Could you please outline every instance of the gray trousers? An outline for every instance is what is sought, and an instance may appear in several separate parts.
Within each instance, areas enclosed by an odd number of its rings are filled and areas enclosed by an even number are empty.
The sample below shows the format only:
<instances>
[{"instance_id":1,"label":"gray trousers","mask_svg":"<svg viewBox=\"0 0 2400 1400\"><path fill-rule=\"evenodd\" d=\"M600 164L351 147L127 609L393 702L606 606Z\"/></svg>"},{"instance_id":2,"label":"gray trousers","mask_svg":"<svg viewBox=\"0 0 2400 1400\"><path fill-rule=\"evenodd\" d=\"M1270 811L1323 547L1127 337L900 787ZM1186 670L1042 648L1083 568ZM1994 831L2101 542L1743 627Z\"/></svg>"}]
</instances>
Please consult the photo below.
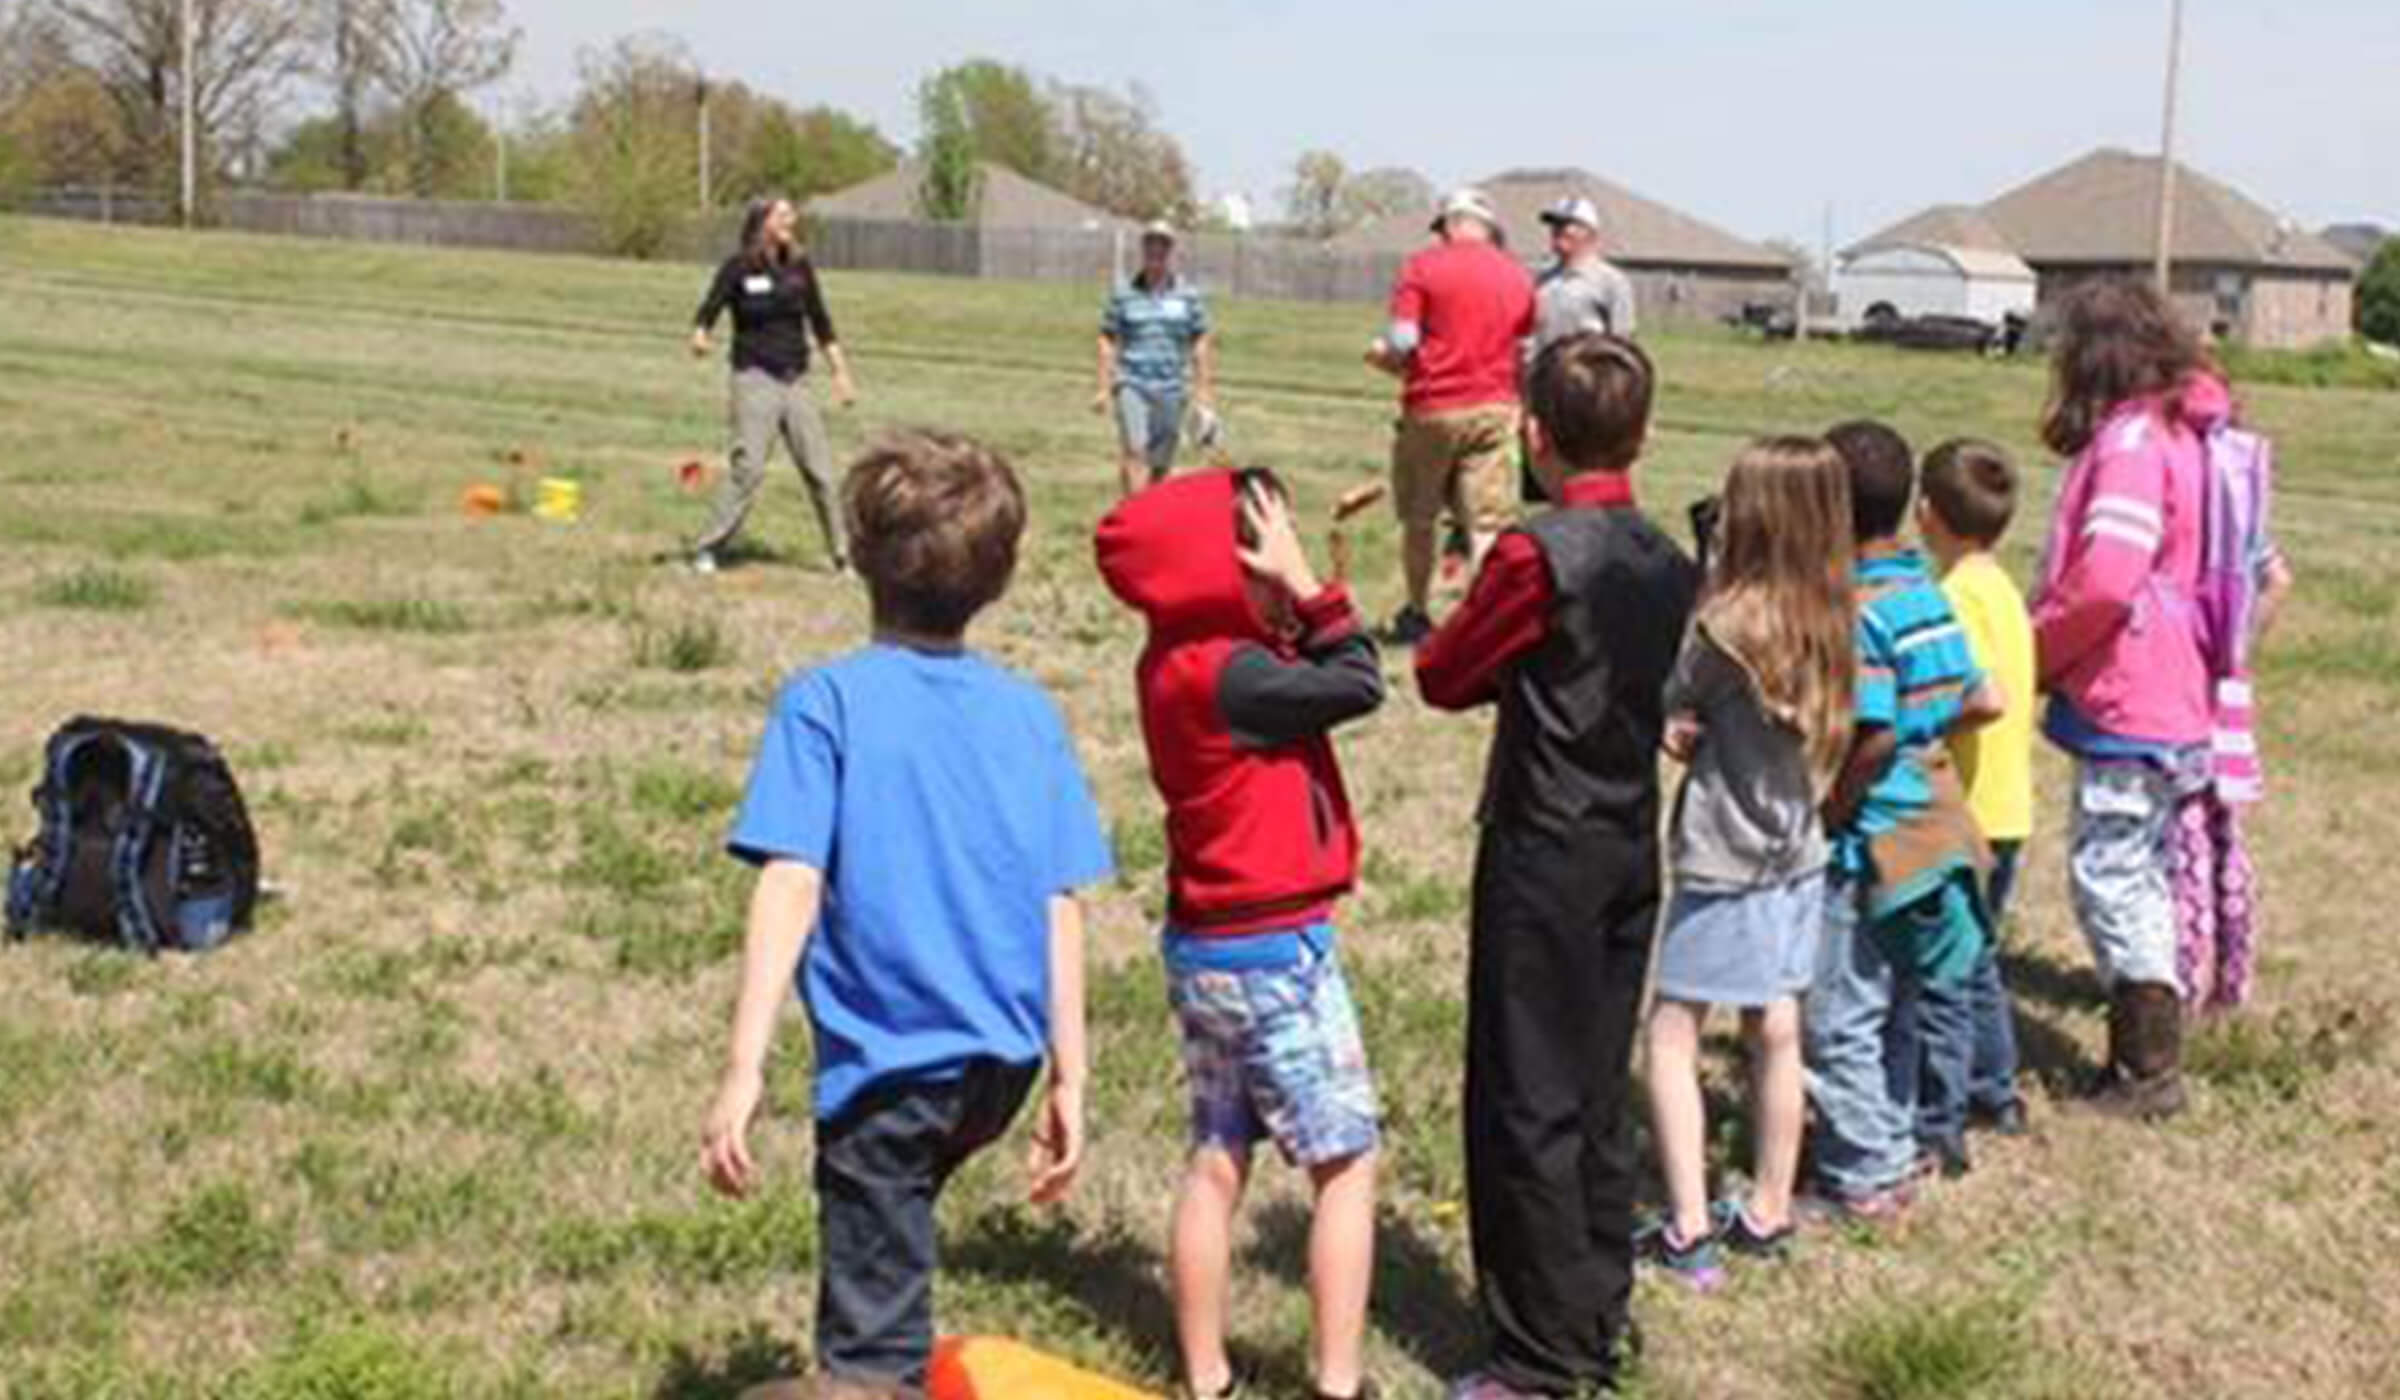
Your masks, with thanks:
<instances>
[{"instance_id":1,"label":"gray trousers","mask_svg":"<svg viewBox=\"0 0 2400 1400\"><path fill-rule=\"evenodd\" d=\"M694 543L695 551L712 552L722 548L737 534L763 485L774 438L781 436L800 472L821 527L829 554L836 565L846 563L848 552L842 519L834 494L832 451L821 411L801 377L786 383L763 371L747 368L732 375L730 401L732 444L729 475L719 494L710 525Z\"/></svg>"}]
</instances>

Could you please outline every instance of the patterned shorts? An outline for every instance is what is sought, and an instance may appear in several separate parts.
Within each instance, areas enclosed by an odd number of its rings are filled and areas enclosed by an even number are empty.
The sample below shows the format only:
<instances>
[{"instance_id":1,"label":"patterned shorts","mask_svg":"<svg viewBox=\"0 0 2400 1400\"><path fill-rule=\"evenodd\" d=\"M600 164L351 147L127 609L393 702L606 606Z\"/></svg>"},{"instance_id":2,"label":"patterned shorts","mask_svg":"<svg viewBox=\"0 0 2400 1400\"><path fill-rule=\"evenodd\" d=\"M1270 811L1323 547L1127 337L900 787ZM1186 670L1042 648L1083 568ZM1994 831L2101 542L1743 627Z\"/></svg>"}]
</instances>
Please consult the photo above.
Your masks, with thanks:
<instances>
[{"instance_id":1,"label":"patterned shorts","mask_svg":"<svg viewBox=\"0 0 2400 1400\"><path fill-rule=\"evenodd\" d=\"M1378 1147L1380 1110L1353 1003L1336 954L1304 949L1296 964L1275 968L1232 972L1168 962L1169 997L1178 1021L1191 1103L1193 1144L1243 1152L1262 1138L1272 1137L1287 1161L1303 1167L1329 1164L1366 1153Z\"/></svg>"}]
</instances>

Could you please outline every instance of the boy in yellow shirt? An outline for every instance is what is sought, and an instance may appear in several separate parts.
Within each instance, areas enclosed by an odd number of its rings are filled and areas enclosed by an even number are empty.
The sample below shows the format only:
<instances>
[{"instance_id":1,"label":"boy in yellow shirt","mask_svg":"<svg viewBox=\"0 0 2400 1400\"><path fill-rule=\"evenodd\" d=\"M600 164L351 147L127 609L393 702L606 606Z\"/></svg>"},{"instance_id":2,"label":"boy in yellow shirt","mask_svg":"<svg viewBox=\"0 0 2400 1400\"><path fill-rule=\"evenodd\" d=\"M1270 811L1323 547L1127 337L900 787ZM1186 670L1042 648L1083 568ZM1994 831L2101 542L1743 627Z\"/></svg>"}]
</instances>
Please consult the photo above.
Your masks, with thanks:
<instances>
[{"instance_id":1,"label":"boy in yellow shirt","mask_svg":"<svg viewBox=\"0 0 2400 1400\"><path fill-rule=\"evenodd\" d=\"M1969 1119L2012 1136L2026 1130L2025 1107L2015 1088L2018 1062L2011 1005L1995 953L2025 842L2032 833L2036 671L2034 639L2023 595L1993 553L2014 515L2018 476L2003 450L1987 442L1957 438L1930 451L1921 465L1918 525L1924 544L1941 572L1941 587L1964 629L1977 666L2001 689L2004 713L1988 725L1954 731L1948 741L1973 814L1993 852L1993 863L1985 896L1993 936L1969 980L1974 1040L1967 1099ZM1919 1124L1920 1142L1955 1140L1956 1125Z\"/></svg>"}]
</instances>

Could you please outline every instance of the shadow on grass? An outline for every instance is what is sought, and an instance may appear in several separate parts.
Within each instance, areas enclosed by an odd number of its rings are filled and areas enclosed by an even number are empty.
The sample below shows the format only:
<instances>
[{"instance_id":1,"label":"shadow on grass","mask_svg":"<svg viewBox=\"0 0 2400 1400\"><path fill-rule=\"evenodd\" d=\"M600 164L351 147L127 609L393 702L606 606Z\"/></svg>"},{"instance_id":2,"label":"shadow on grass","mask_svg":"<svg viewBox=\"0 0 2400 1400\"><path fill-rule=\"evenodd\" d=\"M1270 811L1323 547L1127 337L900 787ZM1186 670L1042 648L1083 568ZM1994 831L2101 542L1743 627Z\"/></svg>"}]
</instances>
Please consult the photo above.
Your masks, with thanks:
<instances>
[{"instance_id":1,"label":"shadow on grass","mask_svg":"<svg viewBox=\"0 0 2400 1400\"><path fill-rule=\"evenodd\" d=\"M2101 1066L2086 1054L2080 1042L2047 1018L2035 1015L2020 1004L2014 1014L2020 1073L2039 1082L2054 1099L2076 1095L2090 1086Z\"/></svg>"},{"instance_id":2,"label":"shadow on grass","mask_svg":"<svg viewBox=\"0 0 2400 1400\"><path fill-rule=\"evenodd\" d=\"M1481 1358L1481 1332L1471 1293L1435 1240L1422 1233L1416 1222L1387 1211L1379 1214L1376 1239L1377 1255L1370 1307L1372 1324L1417 1363L1436 1376L1460 1374ZM1242 1262L1277 1276L1296 1288L1306 1289L1310 1211L1303 1203L1283 1199L1262 1206L1255 1217L1256 1238ZM1285 1386L1305 1393L1310 1372L1306 1355L1262 1357L1261 1377L1272 1391Z\"/></svg>"},{"instance_id":3,"label":"shadow on grass","mask_svg":"<svg viewBox=\"0 0 2400 1400\"><path fill-rule=\"evenodd\" d=\"M1145 1370L1164 1375L1180 1374L1171 1302L1161 1282L1163 1263L1155 1248L1119 1231L1086 1239L1064 1218L1034 1218L1014 1209L993 1209L976 1216L962 1236L944 1245L944 1272L978 1276L994 1283L1039 1288L1064 1299L1082 1313L1094 1328L1118 1336L1138 1355Z\"/></svg>"},{"instance_id":4,"label":"shadow on grass","mask_svg":"<svg viewBox=\"0 0 2400 1400\"><path fill-rule=\"evenodd\" d=\"M714 1346L699 1348L678 1344L672 1352L651 1393L653 1400L735 1400L748 1388L768 1382L801 1376L805 1361L797 1344L777 1336L766 1324L753 1323L743 1329L726 1334Z\"/></svg>"},{"instance_id":5,"label":"shadow on grass","mask_svg":"<svg viewBox=\"0 0 2400 1400\"><path fill-rule=\"evenodd\" d=\"M2039 952L2003 948L2000 959L2005 983L2020 1003L2029 997L2063 1010L2104 1009L2108 995L2097 974L2086 965L2070 966Z\"/></svg>"}]
</instances>

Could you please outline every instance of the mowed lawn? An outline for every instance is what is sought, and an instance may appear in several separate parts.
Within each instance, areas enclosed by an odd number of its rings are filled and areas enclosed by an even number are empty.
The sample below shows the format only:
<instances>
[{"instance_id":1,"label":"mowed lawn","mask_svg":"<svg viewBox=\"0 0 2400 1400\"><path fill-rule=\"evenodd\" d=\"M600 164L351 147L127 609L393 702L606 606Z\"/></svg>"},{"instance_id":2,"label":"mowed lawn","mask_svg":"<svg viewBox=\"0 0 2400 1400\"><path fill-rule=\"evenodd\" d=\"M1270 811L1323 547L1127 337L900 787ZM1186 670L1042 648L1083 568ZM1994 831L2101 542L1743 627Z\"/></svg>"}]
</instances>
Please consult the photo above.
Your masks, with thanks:
<instances>
[{"instance_id":1,"label":"mowed lawn","mask_svg":"<svg viewBox=\"0 0 2400 1400\"><path fill-rule=\"evenodd\" d=\"M279 894L253 935L206 959L146 961L50 939L0 951L0 1372L10 1396L722 1395L804 1363L814 1274L804 1031L787 1020L761 1142L771 1187L738 1207L705 1193L695 1155L734 979L746 876L717 849L777 679L864 636L862 597L824 572L798 480L779 461L753 531L760 558L709 580L659 562L706 508L676 484L679 461L720 458L724 372L681 349L702 269L0 222L0 835L22 839L42 738L78 711L169 719L217 736L246 783ZM2400 622L2400 395L2257 388L2249 406L2282 446L2281 528L2302 588L2267 657L2263 702L2275 796L2253 824L2270 910L2260 1005L2193 1046L2194 1110L2157 1130L2090 1121L2064 1105L2100 1046L2100 1004L2062 894L2063 769L2044 757L2043 820L2010 946L2039 1132L1979 1146L1978 1166L1889 1236L1826 1235L1706 1301L1643 1284L1646 1396L2376 1396L2400 1394L2400 1104L2393 1044ZM1086 410L1098 288L1009 286L833 273L828 286L867 397L833 426L845 454L880 426L925 422L979 433L1012 455L1036 504L1020 577L974 639L1060 696L1099 792L1123 874L1093 897L1094 1135L1089 1173L1063 1212L1021 1205L1022 1134L963 1175L946 1205L945 1327L1016 1335L1164 1391L1176 1371L1159 1257L1184 1120L1174 1043L1153 952L1164 852L1132 703L1138 628L1093 577L1087 532L1114 490L1109 430ZM1342 932L1390 1127L1372 1359L1392 1394L1423 1395L1475 1353L1456 1108L1471 813L1489 721L1429 713L1390 654L1391 702L1340 740L1369 855ZM1836 346L1768 347L1699 332L1651 342L1665 379L1641 491L1674 528L1748 435L1880 414L1920 442L1977 432L2018 452L2033 486L2009 556L2028 570L2056 466L2034 446L2040 369ZM1358 363L1372 309L1220 305L1231 441L1290 477L1311 518L1383 462L1391 393ZM1304 1196L1280 1165L1264 1170L1243 1237L1237 1344L1288 1391L1305 1380ZM581 521L465 517L464 488L580 479ZM1398 595L1389 528L1375 520L1360 538L1359 591L1380 616Z\"/></svg>"}]
</instances>

